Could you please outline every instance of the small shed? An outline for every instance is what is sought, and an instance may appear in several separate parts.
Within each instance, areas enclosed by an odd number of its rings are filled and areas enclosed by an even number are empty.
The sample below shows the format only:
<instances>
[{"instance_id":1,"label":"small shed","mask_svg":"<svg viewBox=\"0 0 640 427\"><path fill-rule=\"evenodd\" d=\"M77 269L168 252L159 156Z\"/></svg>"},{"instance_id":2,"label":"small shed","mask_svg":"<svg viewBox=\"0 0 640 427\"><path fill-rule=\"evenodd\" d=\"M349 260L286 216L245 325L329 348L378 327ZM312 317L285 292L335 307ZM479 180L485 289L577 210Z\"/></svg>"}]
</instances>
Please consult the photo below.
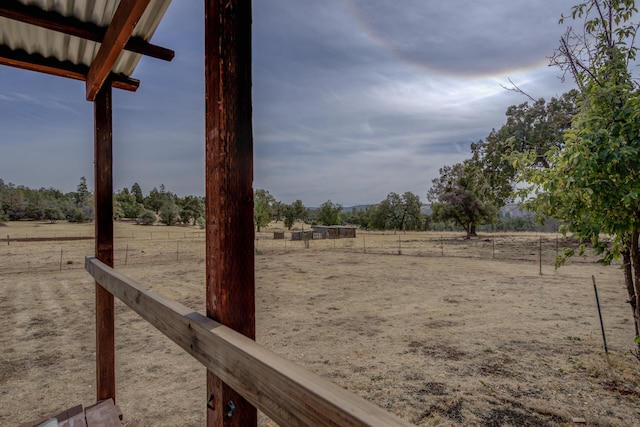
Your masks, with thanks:
<instances>
[{"instance_id":1,"label":"small shed","mask_svg":"<svg viewBox=\"0 0 640 427\"><path fill-rule=\"evenodd\" d=\"M313 229L314 233L320 235L322 239L356 238L356 228L354 227L333 225L334 226L314 226Z\"/></svg>"},{"instance_id":2,"label":"small shed","mask_svg":"<svg viewBox=\"0 0 640 427\"><path fill-rule=\"evenodd\" d=\"M314 230L293 230L291 236L291 240L313 240L314 236Z\"/></svg>"},{"instance_id":3,"label":"small shed","mask_svg":"<svg viewBox=\"0 0 640 427\"><path fill-rule=\"evenodd\" d=\"M275 229L277 230L274 230L273 238L276 240L282 240L285 238L285 234L284 230L280 229Z\"/></svg>"}]
</instances>

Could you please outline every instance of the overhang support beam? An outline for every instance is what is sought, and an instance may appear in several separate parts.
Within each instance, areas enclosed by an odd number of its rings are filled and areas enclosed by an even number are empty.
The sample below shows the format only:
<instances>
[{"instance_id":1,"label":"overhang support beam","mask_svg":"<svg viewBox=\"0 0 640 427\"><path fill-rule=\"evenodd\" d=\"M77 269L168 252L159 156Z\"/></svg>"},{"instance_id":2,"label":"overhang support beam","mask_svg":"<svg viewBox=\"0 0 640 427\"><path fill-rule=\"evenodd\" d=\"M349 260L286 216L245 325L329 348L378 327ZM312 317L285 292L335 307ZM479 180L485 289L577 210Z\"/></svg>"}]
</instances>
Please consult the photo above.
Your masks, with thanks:
<instances>
[{"instance_id":1,"label":"overhang support beam","mask_svg":"<svg viewBox=\"0 0 640 427\"><path fill-rule=\"evenodd\" d=\"M88 101L93 101L110 74L113 66L130 38L139 20L149 4L150 0L121 0L118 6L96 56L91 65L87 76L86 89L86 97Z\"/></svg>"},{"instance_id":2,"label":"overhang support beam","mask_svg":"<svg viewBox=\"0 0 640 427\"><path fill-rule=\"evenodd\" d=\"M67 61L63 62L53 58L46 58L38 54L30 54L21 50L13 50L6 46L0 45L0 65L5 65L27 70L34 71L77 80L86 81L88 71L89 67L82 65L77 65ZM123 75L119 75L112 73L108 76L112 83L112 87L129 91L137 91L140 81Z\"/></svg>"}]
</instances>

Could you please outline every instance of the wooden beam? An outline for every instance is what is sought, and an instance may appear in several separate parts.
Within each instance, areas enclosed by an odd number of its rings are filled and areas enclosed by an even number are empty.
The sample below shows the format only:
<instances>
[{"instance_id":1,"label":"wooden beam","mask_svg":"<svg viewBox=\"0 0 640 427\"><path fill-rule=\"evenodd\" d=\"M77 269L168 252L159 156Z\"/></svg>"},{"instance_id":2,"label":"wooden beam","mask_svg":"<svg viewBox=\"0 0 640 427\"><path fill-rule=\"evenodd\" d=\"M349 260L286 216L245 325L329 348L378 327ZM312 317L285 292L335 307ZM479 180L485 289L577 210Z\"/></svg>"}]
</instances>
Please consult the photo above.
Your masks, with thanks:
<instances>
[{"instance_id":1,"label":"wooden beam","mask_svg":"<svg viewBox=\"0 0 640 427\"><path fill-rule=\"evenodd\" d=\"M88 101L93 101L102 86L111 72L112 68L127 42L130 38L140 18L151 0L121 0L118 6L96 56L93 60L87 75L86 90L86 96Z\"/></svg>"},{"instance_id":2,"label":"wooden beam","mask_svg":"<svg viewBox=\"0 0 640 427\"><path fill-rule=\"evenodd\" d=\"M370 402L316 375L261 346L251 339L181 304L151 290L92 257L87 257L84 266L96 281L206 367L215 375L236 390L278 424L283 426L400 427L409 427L411 424L387 412ZM228 401L213 400L212 406L225 410ZM228 426L239 414L237 408L231 417L226 417Z\"/></svg>"},{"instance_id":3,"label":"wooden beam","mask_svg":"<svg viewBox=\"0 0 640 427\"><path fill-rule=\"evenodd\" d=\"M68 17L60 14L54 11L47 11L32 5L26 5L17 0L3 0L0 4L0 16L32 25L99 43L101 43L107 31L108 27L102 27L90 22L85 22L73 17ZM167 61L171 61L174 57L174 51L169 49L152 44L139 37L131 37L124 47L125 50Z\"/></svg>"},{"instance_id":4,"label":"wooden beam","mask_svg":"<svg viewBox=\"0 0 640 427\"><path fill-rule=\"evenodd\" d=\"M253 179L252 103L251 96L251 0L205 0L205 122L206 148L205 152L206 194L206 300L207 316L250 338L255 339L255 287L254 264ZM212 371L207 372L207 397L219 403L207 411L207 426L228 426L248 427L257 425L257 412L246 399L237 393ZM232 400L236 408L233 417L226 417L226 406Z\"/></svg>"},{"instance_id":5,"label":"wooden beam","mask_svg":"<svg viewBox=\"0 0 640 427\"><path fill-rule=\"evenodd\" d=\"M113 207L112 203L113 191L112 166L112 92L110 84L105 84L98 93L94 103L95 138L94 145L94 180L95 190L94 194L95 206L95 257L109 266L113 268ZM98 401L111 398L116 400L115 371L115 316L113 295L96 282L96 389Z\"/></svg>"},{"instance_id":6,"label":"wooden beam","mask_svg":"<svg viewBox=\"0 0 640 427\"><path fill-rule=\"evenodd\" d=\"M19 68L77 80L86 81L86 77L89 70L87 66L74 64L68 61L60 61L54 58L46 58L39 54L30 54L21 50L13 50L4 45L0 45L0 65L5 65ZM140 81L122 75L118 75L112 73L109 77L113 87L116 88L131 91L137 91Z\"/></svg>"}]
</instances>

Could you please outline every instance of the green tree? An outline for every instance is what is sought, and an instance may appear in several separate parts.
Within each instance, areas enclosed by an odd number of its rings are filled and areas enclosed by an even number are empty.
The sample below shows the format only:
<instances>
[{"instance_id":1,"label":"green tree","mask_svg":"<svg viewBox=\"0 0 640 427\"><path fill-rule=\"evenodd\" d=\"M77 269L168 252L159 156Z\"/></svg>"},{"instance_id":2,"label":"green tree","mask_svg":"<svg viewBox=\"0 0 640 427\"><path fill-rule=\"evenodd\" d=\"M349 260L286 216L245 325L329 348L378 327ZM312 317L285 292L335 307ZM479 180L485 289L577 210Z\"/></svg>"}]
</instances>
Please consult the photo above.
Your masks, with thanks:
<instances>
[{"instance_id":1,"label":"green tree","mask_svg":"<svg viewBox=\"0 0 640 427\"><path fill-rule=\"evenodd\" d=\"M80 179L80 183L78 184L76 192L74 198L75 203L77 207L82 207L86 206L89 202L89 197L90 193L87 184L86 179L83 175Z\"/></svg>"},{"instance_id":2,"label":"green tree","mask_svg":"<svg viewBox=\"0 0 640 427\"><path fill-rule=\"evenodd\" d=\"M54 205L50 205L44 208L43 218L53 224L54 223L59 220L61 220L65 218L65 217L60 207Z\"/></svg>"},{"instance_id":3,"label":"green tree","mask_svg":"<svg viewBox=\"0 0 640 427\"><path fill-rule=\"evenodd\" d=\"M308 218L308 209L304 205L302 201L298 199L290 205L282 204L282 215L284 222L285 227L290 230L294 224L296 220L306 221Z\"/></svg>"},{"instance_id":4,"label":"green tree","mask_svg":"<svg viewBox=\"0 0 640 427\"><path fill-rule=\"evenodd\" d=\"M418 230L422 228L423 219L420 210L422 205L419 196L407 191L402 195L392 192L387 195L386 199L379 203L373 213L371 220L371 226L376 229L411 230Z\"/></svg>"},{"instance_id":5,"label":"green tree","mask_svg":"<svg viewBox=\"0 0 640 427\"><path fill-rule=\"evenodd\" d=\"M431 206L433 220L446 222L451 221L465 230L467 239L476 236L476 227L481 224L491 222L497 214L497 209L491 202L487 185L484 181L480 171L473 162L468 161L450 166L446 166L440 169L440 177L433 179L433 184L427 194L427 199L432 202Z\"/></svg>"},{"instance_id":6,"label":"green tree","mask_svg":"<svg viewBox=\"0 0 640 427\"><path fill-rule=\"evenodd\" d=\"M272 207L275 202L275 198L266 190L262 189L258 189L254 191L254 222L257 228L257 231L260 232L261 228L267 226L271 220L272 214Z\"/></svg>"},{"instance_id":7,"label":"green tree","mask_svg":"<svg viewBox=\"0 0 640 427\"><path fill-rule=\"evenodd\" d=\"M295 222L296 218L296 213L294 207L290 205L285 204L283 207L283 214L284 226L289 230L291 229Z\"/></svg>"},{"instance_id":8,"label":"green tree","mask_svg":"<svg viewBox=\"0 0 640 427\"><path fill-rule=\"evenodd\" d=\"M272 211L274 221L278 221L282 220L286 204L283 203L274 199L272 206Z\"/></svg>"},{"instance_id":9,"label":"green tree","mask_svg":"<svg viewBox=\"0 0 640 427\"><path fill-rule=\"evenodd\" d=\"M572 118L577 113L577 100L580 93L576 90L572 90L557 98L553 98L547 103L543 98L508 107L506 111L507 122L498 130L493 130L485 139L471 144L472 157L471 161L480 169L487 187L486 195L495 207L499 208L512 201L515 196L515 185L517 181L517 171L509 157L515 153L530 153L531 168L547 168L551 166L546 153L553 147L561 148L564 143L563 134L570 126Z\"/></svg>"},{"instance_id":10,"label":"green tree","mask_svg":"<svg viewBox=\"0 0 640 427\"><path fill-rule=\"evenodd\" d=\"M91 192L88 189L85 176L81 177L75 193L71 193L70 197L72 201L72 204L67 206L65 210L65 216L72 222L82 223L92 221L94 217L93 204L93 200Z\"/></svg>"},{"instance_id":11,"label":"green tree","mask_svg":"<svg viewBox=\"0 0 640 427\"><path fill-rule=\"evenodd\" d=\"M317 213L317 221L319 224L328 226L333 225L340 225L340 213L342 210L342 205L340 204L334 203L329 199L321 205Z\"/></svg>"},{"instance_id":12,"label":"green tree","mask_svg":"<svg viewBox=\"0 0 640 427\"><path fill-rule=\"evenodd\" d=\"M173 200L167 200L162 206L159 211L159 215L160 221L168 226L172 226L179 222L180 218L180 209L177 205Z\"/></svg>"},{"instance_id":13,"label":"green tree","mask_svg":"<svg viewBox=\"0 0 640 427\"><path fill-rule=\"evenodd\" d=\"M160 209L163 205L165 201L160 191L155 187L153 187L148 196L144 200L144 207L158 214Z\"/></svg>"},{"instance_id":14,"label":"green tree","mask_svg":"<svg viewBox=\"0 0 640 427\"><path fill-rule=\"evenodd\" d=\"M636 336L640 335L637 327L640 316L640 251L639 247L640 221L640 94L630 72L629 65L636 58L636 48L631 44L635 37L637 27L631 21L635 8L634 2L625 0L590 0L573 7L571 18L584 21L583 34L576 34L571 30L566 33L554 57L555 63L572 74L581 91L581 100L579 110L572 123L571 129L565 133L565 142L563 148L553 147L547 154L554 168L542 169L527 169L526 165L532 161L531 154L515 157L514 162L523 172L523 181L529 185L522 192L527 198L524 205L539 215L556 218L567 224L565 229L584 241L590 241L597 252L603 254L603 262L608 263L619 257L623 257L625 281L634 318ZM558 260L559 265L574 252L566 249ZM612 236L612 242L601 240L603 234Z\"/></svg>"},{"instance_id":15,"label":"green tree","mask_svg":"<svg viewBox=\"0 0 640 427\"><path fill-rule=\"evenodd\" d=\"M125 218L134 219L138 217L144 210L144 206L137 202L135 195L129 192L126 187L119 192L115 194L115 200L119 203L122 213Z\"/></svg>"},{"instance_id":16,"label":"green tree","mask_svg":"<svg viewBox=\"0 0 640 427\"><path fill-rule=\"evenodd\" d=\"M202 199L198 197L189 195L178 201L178 204L181 210L180 213L180 217L185 224L192 222L192 225L196 225L197 219L205 216L205 208L204 203Z\"/></svg>"},{"instance_id":17,"label":"green tree","mask_svg":"<svg viewBox=\"0 0 640 427\"><path fill-rule=\"evenodd\" d=\"M144 202L144 198L142 190L139 184L137 182L132 185L131 189L131 193L135 196L137 204L138 203L143 204Z\"/></svg>"},{"instance_id":18,"label":"green tree","mask_svg":"<svg viewBox=\"0 0 640 427\"><path fill-rule=\"evenodd\" d=\"M371 219L375 213L376 207L374 206L369 206L365 209L363 209L356 212L356 218L359 226L367 231L371 226Z\"/></svg>"},{"instance_id":19,"label":"green tree","mask_svg":"<svg viewBox=\"0 0 640 427\"><path fill-rule=\"evenodd\" d=\"M25 191L24 187L16 187L14 184L10 183L3 187L2 194L2 209L9 220L14 221L22 219L26 216L26 211L27 201L25 197Z\"/></svg>"},{"instance_id":20,"label":"green tree","mask_svg":"<svg viewBox=\"0 0 640 427\"><path fill-rule=\"evenodd\" d=\"M146 209L138 216L140 217L136 218L136 223L142 225L151 225L157 220L156 215L153 211Z\"/></svg>"},{"instance_id":21,"label":"green tree","mask_svg":"<svg viewBox=\"0 0 640 427\"><path fill-rule=\"evenodd\" d=\"M309 210L304 206L303 202L299 199L296 199L292 205L295 215L295 219L305 222L308 220L309 212Z\"/></svg>"}]
</instances>

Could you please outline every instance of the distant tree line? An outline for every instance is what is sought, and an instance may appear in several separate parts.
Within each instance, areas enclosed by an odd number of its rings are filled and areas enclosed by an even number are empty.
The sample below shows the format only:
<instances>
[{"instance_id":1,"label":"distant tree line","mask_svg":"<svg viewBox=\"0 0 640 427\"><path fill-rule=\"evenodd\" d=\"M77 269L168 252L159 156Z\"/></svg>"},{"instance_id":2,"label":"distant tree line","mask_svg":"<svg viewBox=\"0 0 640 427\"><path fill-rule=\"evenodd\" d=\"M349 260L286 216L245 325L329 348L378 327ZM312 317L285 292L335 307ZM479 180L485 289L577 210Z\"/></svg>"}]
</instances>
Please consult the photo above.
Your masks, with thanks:
<instances>
[{"instance_id":1,"label":"distant tree line","mask_svg":"<svg viewBox=\"0 0 640 427\"><path fill-rule=\"evenodd\" d=\"M54 188L31 189L24 186L17 186L11 183L5 184L4 180L0 178L0 222L24 220L40 220L49 221L53 223L59 220L65 220L79 223L92 221L94 216L93 207L93 194L87 189L86 179L82 176L75 192L64 193Z\"/></svg>"},{"instance_id":2,"label":"distant tree line","mask_svg":"<svg viewBox=\"0 0 640 427\"><path fill-rule=\"evenodd\" d=\"M159 188L154 187L145 197L139 184L135 182L130 189L125 187L114 194L114 217L118 218L134 219L140 224L146 225L152 224L157 220L162 223L168 225L186 224L197 225L204 228L205 205L203 197L188 195L182 198L167 190L163 183Z\"/></svg>"},{"instance_id":3,"label":"distant tree line","mask_svg":"<svg viewBox=\"0 0 640 427\"><path fill-rule=\"evenodd\" d=\"M268 190L258 189L254 191L254 220L258 232L272 221L283 221L285 227L290 230L297 221L310 225L348 225L357 226L363 229L381 231L389 230L402 231L418 231L422 230L445 231L455 231L460 229L460 224L453 221L443 220L439 211L429 214L423 211L423 206L420 197L410 192L400 194L393 192L389 193L386 198L377 204L358 207L345 208L341 205L328 200L317 208L307 208L300 199L290 204L279 202ZM491 216L491 221L477 225L477 230L487 232L516 232L520 231L539 232L556 232L560 222L549 219L544 224L537 220L533 214L526 214L513 216L509 213L501 213L496 209L495 215Z\"/></svg>"},{"instance_id":4,"label":"distant tree line","mask_svg":"<svg viewBox=\"0 0 640 427\"><path fill-rule=\"evenodd\" d=\"M420 213L421 203L419 197L409 192L399 195L395 193L390 193L385 200L376 205L370 206L365 209L353 209L345 212L342 205L334 202L329 199L317 208L307 208L300 199L291 204L287 204L277 200L269 191L257 188L254 192L254 219L258 232L272 221L282 221L287 229L291 229L296 221L311 225L356 225L364 228L381 229L416 230L422 229L426 217Z\"/></svg>"},{"instance_id":5,"label":"distant tree line","mask_svg":"<svg viewBox=\"0 0 640 427\"><path fill-rule=\"evenodd\" d=\"M64 193L53 188L32 189L21 185L17 186L11 183L7 184L0 178L0 222L26 220L48 221L52 223L63 220L80 223L94 220L93 193L88 189L85 177L81 177L75 192ZM126 187L116 192L113 196L114 218L136 220L139 224L148 225L158 221L166 225L187 224L204 226L204 198L190 195L181 198L166 189L164 185L160 185L159 189L155 187L145 197L139 184L135 182L130 189Z\"/></svg>"}]
</instances>

